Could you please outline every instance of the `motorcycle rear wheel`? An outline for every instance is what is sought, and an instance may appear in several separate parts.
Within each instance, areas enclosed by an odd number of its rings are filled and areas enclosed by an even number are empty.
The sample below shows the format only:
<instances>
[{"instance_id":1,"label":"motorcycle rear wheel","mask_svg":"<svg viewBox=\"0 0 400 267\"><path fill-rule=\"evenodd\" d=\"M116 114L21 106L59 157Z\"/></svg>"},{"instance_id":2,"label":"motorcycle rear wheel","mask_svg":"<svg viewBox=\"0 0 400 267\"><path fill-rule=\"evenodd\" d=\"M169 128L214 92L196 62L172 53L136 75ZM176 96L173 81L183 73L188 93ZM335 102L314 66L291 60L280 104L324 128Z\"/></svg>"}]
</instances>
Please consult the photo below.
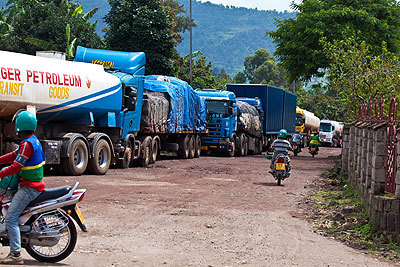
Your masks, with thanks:
<instances>
[{"instance_id":1,"label":"motorcycle rear wheel","mask_svg":"<svg viewBox=\"0 0 400 267\"><path fill-rule=\"evenodd\" d=\"M72 219L68 217L69 221L64 231L62 237L56 245L52 247L48 247L33 245L30 244L25 248L29 255L35 259L41 262L45 262L54 263L63 260L69 256L73 251L77 241L77 231ZM61 248L59 252L55 252L58 250L54 249L60 246L61 244ZM62 240L67 239L64 241Z\"/></svg>"},{"instance_id":2,"label":"motorcycle rear wheel","mask_svg":"<svg viewBox=\"0 0 400 267\"><path fill-rule=\"evenodd\" d=\"M278 174L277 177L277 185L280 186L281 184L282 178L281 174Z\"/></svg>"}]
</instances>

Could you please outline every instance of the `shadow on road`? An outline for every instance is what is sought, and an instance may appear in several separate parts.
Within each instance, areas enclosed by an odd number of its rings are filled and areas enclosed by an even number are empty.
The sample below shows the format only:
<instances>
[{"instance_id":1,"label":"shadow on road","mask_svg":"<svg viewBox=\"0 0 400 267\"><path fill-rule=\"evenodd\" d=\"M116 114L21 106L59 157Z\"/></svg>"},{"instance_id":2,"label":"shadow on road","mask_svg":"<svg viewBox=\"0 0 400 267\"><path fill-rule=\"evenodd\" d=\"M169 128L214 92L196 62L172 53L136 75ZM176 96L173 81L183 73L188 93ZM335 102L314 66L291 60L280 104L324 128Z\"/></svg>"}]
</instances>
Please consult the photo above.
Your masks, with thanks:
<instances>
[{"instance_id":1,"label":"shadow on road","mask_svg":"<svg viewBox=\"0 0 400 267\"><path fill-rule=\"evenodd\" d=\"M67 266L66 264L60 263L51 263L39 262L35 260L28 260L30 259L26 260L24 258L24 266L61 266L59 267L63 266Z\"/></svg>"},{"instance_id":2,"label":"shadow on road","mask_svg":"<svg viewBox=\"0 0 400 267\"><path fill-rule=\"evenodd\" d=\"M254 185L268 186L273 187L278 187L277 182L253 182ZM280 185L283 186L285 185Z\"/></svg>"}]
</instances>

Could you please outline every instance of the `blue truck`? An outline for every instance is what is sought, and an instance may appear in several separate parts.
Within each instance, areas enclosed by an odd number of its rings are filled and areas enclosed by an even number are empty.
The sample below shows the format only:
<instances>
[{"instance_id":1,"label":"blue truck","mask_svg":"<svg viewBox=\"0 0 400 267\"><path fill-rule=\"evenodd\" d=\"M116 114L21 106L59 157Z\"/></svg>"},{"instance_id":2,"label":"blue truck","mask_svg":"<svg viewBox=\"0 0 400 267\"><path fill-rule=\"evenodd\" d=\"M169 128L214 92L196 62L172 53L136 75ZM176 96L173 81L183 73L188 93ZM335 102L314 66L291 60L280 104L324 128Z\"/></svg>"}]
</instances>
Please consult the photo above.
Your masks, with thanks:
<instances>
[{"instance_id":1,"label":"blue truck","mask_svg":"<svg viewBox=\"0 0 400 267\"><path fill-rule=\"evenodd\" d=\"M124 168L136 165L145 166L154 162L158 159L161 150L175 151L180 158L198 157L201 152L201 141L200 136L206 129L206 103L187 83L176 78L157 75L145 76L145 54L138 52L125 52L91 49L78 46L74 62L1 51L0 78L0 149L2 154L15 148L18 142L11 119L14 113L21 109L26 109L34 113L38 120L37 135L42 143L45 153L47 167L57 169L70 175L80 175L86 172L97 174L105 174L112 163Z\"/></svg>"},{"instance_id":2,"label":"blue truck","mask_svg":"<svg viewBox=\"0 0 400 267\"><path fill-rule=\"evenodd\" d=\"M268 149L272 141L277 138L280 129L286 129L288 135L292 135L295 131L297 96L289 92L277 87L259 84L227 84L227 90L235 94L238 98L251 104L260 110L261 114L262 131L264 143L263 144L263 150Z\"/></svg>"},{"instance_id":3,"label":"blue truck","mask_svg":"<svg viewBox=\"0 0 400 267\"><path fill-rule=\"evenodd\" d=\"M231 156L244 156L248 154L258 154L262 152L263 137L261 129L261 119L259 111L253 106L243 101L239 101L234 93L228 91L224 91L212 89L195 90L206 101L208 113L207 135L202 136L202 153L206 154L209 152Z\"/></svg>"}]
</instances>

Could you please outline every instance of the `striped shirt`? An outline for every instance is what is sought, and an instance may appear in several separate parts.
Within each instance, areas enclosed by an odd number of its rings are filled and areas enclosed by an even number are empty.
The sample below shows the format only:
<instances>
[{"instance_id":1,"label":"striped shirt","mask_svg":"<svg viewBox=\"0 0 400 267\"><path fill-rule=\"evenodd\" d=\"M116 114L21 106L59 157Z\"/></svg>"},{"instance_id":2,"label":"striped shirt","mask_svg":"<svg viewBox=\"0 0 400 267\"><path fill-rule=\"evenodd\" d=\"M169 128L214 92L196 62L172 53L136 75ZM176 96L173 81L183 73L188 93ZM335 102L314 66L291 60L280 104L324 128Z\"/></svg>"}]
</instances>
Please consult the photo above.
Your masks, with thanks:
<instances>
[{"instance_id":1,"label":"striped shirt","mask_svg":"<svg viewBox=\"0 0 400 267\"><path fill-rule=\"evenodd\" d=\"M277 139L273 142L272 147L274 151L274 154L283 153L287 154L288 152L288 150L292 150L292 148L290 144L287 140L279 139Z\"/></svg>"}]
</instances>

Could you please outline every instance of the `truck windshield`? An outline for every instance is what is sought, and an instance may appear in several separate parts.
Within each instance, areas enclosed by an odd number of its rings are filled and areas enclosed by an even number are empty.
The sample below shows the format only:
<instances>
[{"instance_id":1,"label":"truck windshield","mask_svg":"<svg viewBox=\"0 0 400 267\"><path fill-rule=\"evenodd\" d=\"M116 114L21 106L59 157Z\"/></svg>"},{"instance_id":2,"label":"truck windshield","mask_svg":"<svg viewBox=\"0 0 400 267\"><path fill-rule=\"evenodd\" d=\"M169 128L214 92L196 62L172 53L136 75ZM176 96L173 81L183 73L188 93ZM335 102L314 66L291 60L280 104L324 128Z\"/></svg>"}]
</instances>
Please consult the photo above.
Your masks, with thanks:
<instances>
[{"instance_id":1,"label":"truck windshield","mask_svg":"<svg viewBox=\"0 0 400 267\"><path fill-rule=\"evenodd\" d=\"M322 132L331 132L331 124L329 123L320 123L320 129L318 129Z\"/></svg>"},{"instance_id":2,"label":"truck windshield","mask_svg":"<svg viewBox=\"0 0 400 267\"><path fill-rule=\"evenodd\" d=\"M207 107L209 114L210 117L213 118L225 118L230 116L231 114L231 109L229 103L229 101L208 100L207 100Z\"/></svg>"},{"instance_id":3,"label":"truck windshield","mask_svg":"<svg viewBox=\"0 0 400 267\"><path fill-rule=\"evenodd\" d=\"M298 113L296 113L296 126L301 126L303 124L302 119L302 114Z\"/></svg>"}]
</instances>

